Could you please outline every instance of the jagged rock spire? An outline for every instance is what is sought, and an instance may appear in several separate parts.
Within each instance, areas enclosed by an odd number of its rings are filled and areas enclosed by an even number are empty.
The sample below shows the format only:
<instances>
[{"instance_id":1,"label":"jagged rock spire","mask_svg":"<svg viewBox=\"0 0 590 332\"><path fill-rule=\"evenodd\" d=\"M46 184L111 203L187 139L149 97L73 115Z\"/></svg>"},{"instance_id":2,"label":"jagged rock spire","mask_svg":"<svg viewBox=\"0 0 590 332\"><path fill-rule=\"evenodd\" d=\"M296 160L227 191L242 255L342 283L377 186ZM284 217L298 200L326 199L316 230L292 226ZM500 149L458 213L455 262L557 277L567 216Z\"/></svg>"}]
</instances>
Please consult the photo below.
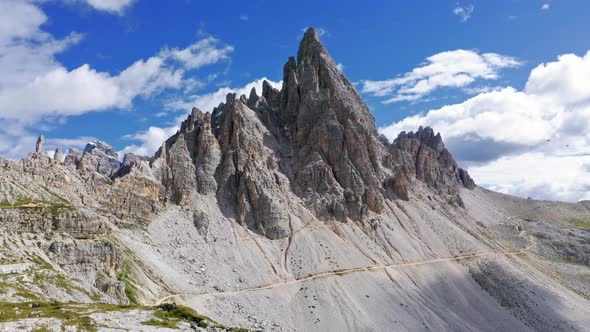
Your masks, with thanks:
<instances>
[{"instance_id":1,"label":"jagged rock spire","mask_svg":"<svg viewBox=\"0 0 590 332\"><path fill-rule=\"evenodd\" d=\"M37 140L36 145L35 152L40 153L44 152L44 143L45 139L44 135L40 135Z\"/></svg>"},{"instance_id":2,"label":"jagged rock spire","mask_svg":"<svg viewBox=\"0 0 590 332\"><path fill-rule=\"evenodd\" d=\"M63 154L61 148L59 147L57 147L54 154L54 160L55 160L59 163L61 163L63 158Z\"/></svg>"},{"instance_id":3,"label":"jagged rock spire","mask_svg":"<svg viewBox=\"0 0 590 332\"><path fill-rule=\"evenodd\" d=\"M338 70L336 64L319 40L314 28L309 28L305 33L297 53L297 60L291 56L283 67L284 76L279 116L284 127L288 128L290 135L291 150L294 156L292 168L301 170L294 175L293 181L297 190L302 194L311 188L321 188L319 192L307 196L310 205L320 213L326 215L336 215L336 219L362 219L369 210L379 212L384 198L380 189L388 171L380 165L382 155L386 153L383 145L379 140L373 117L362 99L348 79Z\"/></svg>"}]
</instances>

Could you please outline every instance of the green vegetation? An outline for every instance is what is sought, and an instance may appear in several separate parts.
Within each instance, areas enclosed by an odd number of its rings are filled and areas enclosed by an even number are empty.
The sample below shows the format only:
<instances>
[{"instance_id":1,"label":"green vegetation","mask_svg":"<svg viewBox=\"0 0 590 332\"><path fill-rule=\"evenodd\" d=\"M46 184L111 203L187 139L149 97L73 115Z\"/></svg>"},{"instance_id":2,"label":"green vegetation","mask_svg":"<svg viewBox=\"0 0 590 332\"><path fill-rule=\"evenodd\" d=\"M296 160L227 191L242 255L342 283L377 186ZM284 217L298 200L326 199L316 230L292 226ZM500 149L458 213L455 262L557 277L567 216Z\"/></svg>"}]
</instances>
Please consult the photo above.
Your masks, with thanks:
<instances>
[{"instance_id":1,"label":"green vegetation","mask_svg":"<svg viewBox=\"0 0 590 332\"><path fill-rule=\"evenodd\" d=\"M42 303L33 302L29 303L0 303L0 321L6 322L19 320L29 318L56 318L64 321L64 325L69 326L76 326L82 331L95 331L96 329L91 325L91 321L89 317L84 317L75 310L71 310L68 306L57 302L49 303Z\"/></svg>"},{"instance_id":2,"label":"green vegetation","mask_svg":"<svg viewBox=\"0 0 590 332\"><path fill-rule=\"evenodd\" d=\"M58 214L65 211L72 211L76 209L71 206L69 202L58 195L52 192L57 201L51 201L40 199L35 199L28 197L20 197L12 204L6 199L0 202L0 208L9 209L13 208L14 209L47 209L53 214Z\"/></svg>"},{"instance_id":3,"label":"green vegetation","mask_svg":"<svg viewBox=\"0 0 590 332\"><path fill-rule=\"evenodd\" d=\"M245 329L229 328L224 326L205 316L199 314L190 308L174 304L164 304L157 307L153 307L133 305L99 304L90 304L62 303L54 301L48 303L42 302L14 303L4 302L0 302L0 322L12 322L32 318L52 318L61 320L62 330L72 326L78 331L84 331L93 332L98 330L90 315L97 313L104 313L120 311L134 310L138 309L143 310L153 311L153 317L141 324L145 325L170 328L178 328L178 323L182 321L196 324L201 327L213 327L233 332L245 332L249 331ZM47 331L47 327L41 327L34 331Z\"/></svg>"},{"instance_id":4,"label":"green vegetation","mask_svg":"<svg viewBox=\"0 0 590 332\"><path fill-rule=\"evenodd\" d=\"M6 276L2 276L0 280L0 294L5 294L9 292L9 289L13 291L14 296L19 297L26 300L33 300L31 301L39 300L39 295L33 292L28 288L23 285L16 283L11 280ZM0 320L1 322L1 317Z\"/></svg>"},{"instance_id":5,"label":"green vegetation","mask_svg":"<svg viewBox=\"0 0 590 332\"><path fill-rule=\"evenodd\" d=\"M50 303L37 302L21 303L14 303L0 302L0 322L7 322L30 318L53 318L63 320L63 327L74 327L79 331L85 331L92 332L97 330L89 316L91 314L99 312L107 312L141 308L136 306L117 305L109 304L86 304L60 303L55 301ZM36 331L45 331L41 328Z\"/></svg>"},{"instance_id":6,"label":"green vegetation","mask_svg":"<svg viewBox=\"0 0 590 332\"><path fill-rule=\"evenodd\" d=\"M151 319L141 324L162 327L173 328L177 328L178 322L183 321L196 324L200 327L215 327L224 328L216 322L208 317L199 314L193 310L187 307L174 304L166 303L159 306L157 311L153 314L156 318Z\"/></svg>"},{"instance_id":7,"label":"green vegetation","mask_svg":"<svg viewBox=\"0 0 590 332\"><path fill-rule=\"evenodd\" d=\"M566 220L569 223L577 227L582 228L590 228L590 221L585 220L577 218L570 218Z\"/></svg>"},{"instance_id":8,"label":"green vegetation","mask_svg":"<svg viewBox=\"0 0 590 332\"><path fill-rule=\"evenodd\" d=\"M45 285L52 284L59 288L64 290L71 295L76 291L88 295L89 297L93 295L84 289L74 284L71 279L66 276L62 274L51 273L47 273L44 271L38 271L35 275L33 279L33 283L37 285Z\"/></svg>"},{"instance_id":9,"label":"green vegetation","mask_svg":"<svg viewBox=\"0 0 590 332\"><path fill-rule=\"evenodd\" d=\"M136 304L138 303L138 299L135 288L130 280L128 275L129 271L129 268L127 264L125 264L122 269L117 275L117 279L125 283L125 294L128 299L129 299L130 303Z\"/></svg>"}]
</instances>

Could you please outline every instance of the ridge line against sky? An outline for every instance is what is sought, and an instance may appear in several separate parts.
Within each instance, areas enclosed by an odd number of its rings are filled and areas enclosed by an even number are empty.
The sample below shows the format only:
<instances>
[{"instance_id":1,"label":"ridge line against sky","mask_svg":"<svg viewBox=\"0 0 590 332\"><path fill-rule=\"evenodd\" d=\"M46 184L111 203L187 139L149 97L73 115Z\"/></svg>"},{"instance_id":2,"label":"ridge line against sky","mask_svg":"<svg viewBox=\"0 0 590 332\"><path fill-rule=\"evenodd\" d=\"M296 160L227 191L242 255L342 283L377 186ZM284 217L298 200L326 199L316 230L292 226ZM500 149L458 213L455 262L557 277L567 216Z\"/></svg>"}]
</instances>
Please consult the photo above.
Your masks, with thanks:
<instances>
[{"instance_id":1,"label":"ridge line against sky","mask_svg":"<svg viewBox=\"0 0 590 332\"><path fill-rule=\"evenodd\" d=\"M477 182L492 189L525 197L568 200L588 199L590 161L587 130L590 126L590 55L579 34L587 24L577 17L589 12L590 5L575 0L568 4L549 1L532 1L528 5L492 6L481 1L457 2L438 2L432 12L393 1L389 6L402 14L390 19L386 30L402 26L409 36L417 35L412 41L396 33L381 36L394 36L420 48L397 49L398 42L376 39L372 44L364 42L361 54L350 48L349 43L360 43L373 26L384 29L379 20L389 11L374 9L372 22L358 21L358 36L343 33L345 17L371 8L358 8L343 2L339 9L318 7L318 17L294 23L284 31L269 32L257 43L242 43L250 37L240 33L264 19L271 21L271 16L261 14L261 7L242 7L232 16L216 13L216 7L183 3L175 15L182 16L189 6L203 17L222 15L216 18L231 27L225 30L214 24L196 20L190 29L181 25L182 20L174 17L166 21L165 10L142 0L71 0L61 1L5 0L0 3L0 121L0 153L9 157L23 157L32 147L38 134L46 134L48 148L73 146L81 148L87 140L97 137L112 144L124 153L152 154L175 129L193 105L210 112L230 91L246 95L253 86L260 92L263 78L279 89L282 63L294 53L305 26L315 25L320 36L346 75L352 78L376 118L380 131L392 141L401 130L416 130L419 125L428 125L441 132L447 145L460 164L468 169ZM459 37L446 40L437 36L437 30L420 31L420 17L425 17L427 23L447 31L443 35ZM510 30L512 35L499 32L507 25L526 21L531 31ZM163 20L161 32L141 23L155 17ZM519 33L531 40L526 50L511 40ZM528 51L542 41L549 46L534 54ZM263 43L274 38L276 45L269 47ZM416 23L402 21L402 17L412 17ZM332 9L333 19L322 9ZM568 38L547 39L552 34ZM105 38L100 36L120 37L122 41ZM283 35L290 32L292 39L285 40ZM552 30L542 30L550 21ZM540 32L546 40L534 39ZM96 129L101 124L107 129L102 132ZM492 42L499 34L505 39ZM252 64L243 64L246 57ZM478 35L492 36L488 40Z\"/></svg>"}]
</instances>

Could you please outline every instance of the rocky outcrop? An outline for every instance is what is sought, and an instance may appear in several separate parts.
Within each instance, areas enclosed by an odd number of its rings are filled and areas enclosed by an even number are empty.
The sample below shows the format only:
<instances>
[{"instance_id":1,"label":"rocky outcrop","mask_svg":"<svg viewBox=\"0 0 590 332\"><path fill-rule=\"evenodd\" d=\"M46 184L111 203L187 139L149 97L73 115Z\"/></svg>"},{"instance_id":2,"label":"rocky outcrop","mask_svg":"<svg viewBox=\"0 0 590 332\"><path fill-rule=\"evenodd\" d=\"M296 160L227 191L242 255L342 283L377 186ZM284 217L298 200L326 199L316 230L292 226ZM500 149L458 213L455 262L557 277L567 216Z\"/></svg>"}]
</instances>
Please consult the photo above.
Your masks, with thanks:
<instances>
[{"instance_id":1,"label":"rocky outcrop","mask_svg":"<svg viewBox=\"0 0 590 332\"><path fill-rule=\"evenodd\" d=\"M123 158L123 160L121 164L121 166L126 166L137 165L141 163L143 161L149 161L149 158L147 157L136 155L132 153L126 153Z\"/></svg>"},{"instance_id":2,"label":"rocky outcrop","mask_svg":"<svg viewBox=\"0 0 590 332\"><path fill-rule=\"evenodd\" d=\"M48 249L49 257L71 276L78 278L85 281L114 298L121 303L129 303L125 295L125 285L117 279L117 274L121 271L123 262L123 254L119 248L112 242L105 240L88 241L82 240L77 241L61 240L52 242Z\"/></svg>"},{"instance_id":3,"label":"rocky outcrop","mask_svg":"<svg viewBox=\"0 0 590 332\"><path fill-rule=\"evenodd\" d=\"M456 191L457 185L472 189L476 187L474 182L466 171L458 167L450 152L446 149L442 139L440 133L435 135L433 129L429 127L421 127L415 132L401 132L390 146L390 152L399 163L403 166L405 174L411 174L431 187L441 192L449 192Z\"/></svg>"},{"instance_id":4,"label":"rocky outcrop","mask_svg":"<svg viewBox=\"0 0 590 332\"><path fill-rule=\"evenodd\" d=\"M77 168L79 165L80 161L82 157L82 154L78 149L74 148L69 148L68 153L65 158L64 160L64 164L67 165Z\"/></svg>"},{"instance_id":5,"label":"rocky outcrop","mask_svg":"<svg viewBox=\"0 0 590 332\"><path fill-rule=\"evenodd\" d=\"M82 158L85 163L82 167L83 167L89 170L93 167L95 167L97 173L110 177L120 168L121 164L118 159L118 155L112 147L106 143L97 140L87 144L84 150Z\"/></svg>"},{"instance_id":6,"label":"rocky outcrop","mask_svg":"<svg viewBox=\"0 0 590 332\"><path fill-rule=\"evenodd\" d=\"M63 155L62 151L60 147L57 147L55 151L53 159L57 162L60 163L63 161Z\"/></svg>"},{"instance_id":7,"label":"rocky outcrop","mask_svg":"<svg viewBox=\"0 0 590 332\"><path fill-rule=\"evenodd\" d=\"M401 132L392 144L385 143L388 147L389 152L393 159L393 162L406 178L414 178L424 183L438 194L443 196L449 203L464 206L460 194L459 188L464 187L468 189L475 189L475 184L467 172L459 167L449 151L445 147L442 139L439 133L435 135L431 127L421 127L415 132Z\"/></svg>"},{"instance_id":8,"label":"rocky outcrop","mask_svg":"<svg viewBox=\"0 0 590 332\"><path fill-rule=\"evenodd\" d=\"M44 135L40 135L36 143L35 152L40 153L44 152L44 143L45 139Z\"/></svg>"},{"instance_id":9,"label":"rocky outcrop","mask_svg":"<svg viewBox=\"0 0 590 332\"><path fill-rule=\"evenodd\" d=\"M167 190L167 199L177 204L184 205L189 204L193 192L205 195L216 192L217 185L214 174L220 160L219 145L212 132L211 119L211 114L202 112L194 107L191 114L181 125L180 130L166 141L156 154L154 164L157 169L156 171Z\"/></svg>"}]
</instances>

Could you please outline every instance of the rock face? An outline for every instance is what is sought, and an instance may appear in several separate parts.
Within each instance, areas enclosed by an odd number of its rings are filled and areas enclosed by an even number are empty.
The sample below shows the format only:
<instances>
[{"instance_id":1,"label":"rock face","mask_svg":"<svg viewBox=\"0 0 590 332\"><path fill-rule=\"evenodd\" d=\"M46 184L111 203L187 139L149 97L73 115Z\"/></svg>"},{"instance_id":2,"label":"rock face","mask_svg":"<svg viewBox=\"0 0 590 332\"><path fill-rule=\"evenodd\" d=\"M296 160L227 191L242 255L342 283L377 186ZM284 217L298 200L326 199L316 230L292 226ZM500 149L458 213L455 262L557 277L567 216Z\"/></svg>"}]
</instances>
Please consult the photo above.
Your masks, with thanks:
<instances>
[{"instance_id":1,"label":"rock face","mask_svg":"<svg viewBox=\"0 0 590 332\"><path fill-rule=\"evenodd\" d=\"M450 195L456 197L460 204L460 198L458 198L458 188L462 186L469 189L474 189L476 185L467 172L459 167L448 150L445 147L440 134L435 134L431 127L420 127L417 132L402 132L398 136L388 148L395 161L402 167L402 172L407 176L412 176L425 183L431 188L444 195Z\"/></svg>"},{"instance_id":2,"label":"rock face","mask_svg":"<svg viewBox=\"0 0 590 332\"><path fill-rule=\"evenodd\" d=\"M284 67L283 88L280 93L280 103L277 108L278 117L289 145L287 158L292 170L290 177L297 193L320 215L341 220L348 218L355 220L363 219L369 211L377 213L381 210L383 202L382 181L392 172L381 164L386 151L378 139L373 117L367 107L350 82L343 75L318 39L314 29L309 29L305 33L297 54L297 62L292 56Z\"/></svg>"},{"instance_id":3,"label":"rock face","mask_svg":"<svg viewBox=\"0 0 590 332\"><path fill-rule=\"evenodd\" d=\"M156 154L156 168L161 165L159 172L162 182L167 188L167 199L177 204L184 205L188 203L193 192L204 194L216 193L217 186L214 175L220 160L219 144L213 135L211 125L211 115L203 113L194 107L190 116L181 125L180 131L166 141Z\"/></svg>"},{"instance_id":4,"label":"rock face","mask_svg":"<svg viewBox=\"0 0 590 332\"><path fill-rule=\"evenodd\" d=\"M118 155L112 147L106 143L96 140L98 141L91 142L87 144L84 150L82 159L85 163L85 167L89 169L95 167L97 172L108 177L112 176L117 171L121 165L118 159Z\"/></svg>"},{"instance_id":5,"label":"rock face","mask_svg":"<svg viewBox=\"0 0 590 332\"><path fill-rule=\"evenodd\" d=\"M132 153L126 153L123 158L123 160L121 166L125 166L136 165L140 164L143 161L149 161L149 158L143 156L139 156Z\"/></svg>"},{"instance_id":6,"label":"rock face","mask_svg":"<svg viewBox=\"0 0 590 332\"><path fill-rule=\"evenodd\" d=\"M73 168L77 168L79 165L80 161L82 157L82 154L78 149L74 148L69 148L68 153L65 158L64 160L64 164L72 166Z\"/></svg>"}]
</instances>

